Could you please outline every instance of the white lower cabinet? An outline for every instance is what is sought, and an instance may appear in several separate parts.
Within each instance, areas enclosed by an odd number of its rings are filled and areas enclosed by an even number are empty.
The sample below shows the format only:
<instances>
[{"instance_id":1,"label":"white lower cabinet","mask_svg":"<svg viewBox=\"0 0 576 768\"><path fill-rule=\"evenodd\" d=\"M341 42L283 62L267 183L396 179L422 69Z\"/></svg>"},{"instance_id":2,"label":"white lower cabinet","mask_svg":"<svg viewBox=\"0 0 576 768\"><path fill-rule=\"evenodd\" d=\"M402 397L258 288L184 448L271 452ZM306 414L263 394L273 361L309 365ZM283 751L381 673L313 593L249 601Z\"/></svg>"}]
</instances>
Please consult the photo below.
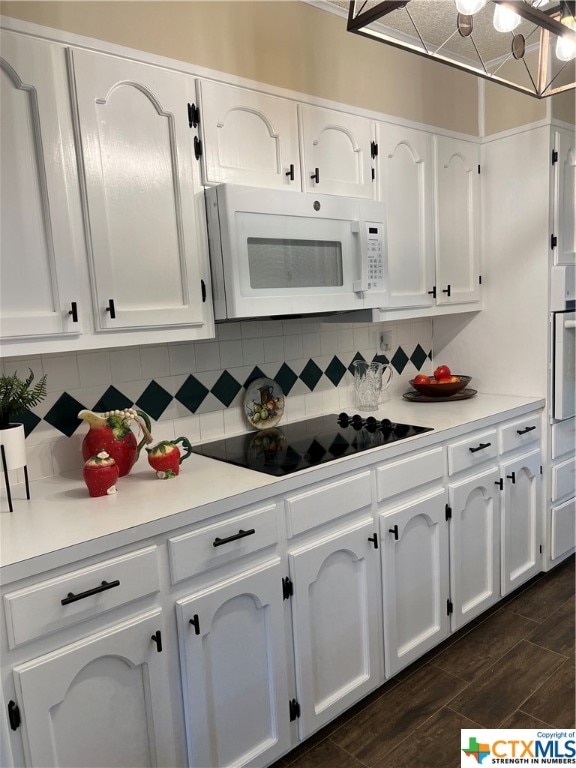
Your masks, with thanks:
<instances>
[{"instance_id":1,"label":"white lower cabinet","mask_svg":"<svg viewBox=\"0 0 576 768\"><path fill-rule=\"evenodd\" d=\"M162 645L165 633L161 609L156 608L17 666L13 670L15 686L22 715L23 739L26 765L47 768L73 768L155 766L162 767L175 765L174 732L170 714L172 693L168 682L167 661Z\"/></svg>"},{"instance_id":2,"label":"white lower cabinet","mask_svg":"<svg viewBox=\"0 0 576 768\"><path fill-rule=\"evenodd\" d=\"M526 455L504 462L500 465L503 490L501 513L502 518L501 535L502 548L501 555L501 594L504 596L541 571L541 525L542 508L540 462L541 458L539 447Z\"/></svg>"},{"instance_id":3,"label":"white lower cabinet","mask_svg":"<svg viewBox=\"0 0 576 768\"><path fill-rule=\"evenodd\" d=\"M380 536L382 548L382 572L384 619L384 642L387 679L395 674L446 638L451 630L447 606L449 586L448 524L446 518L446 490L439 488L426 495L382 513L380 517Z\"/></svg>"},{"instance_id":4,"label":"white lower cabinet","mask_svg":"<svg viewBox=\"0 0 576 768\"><path fill-rule=\"evenodd\" d=\"M293 583L292 608L297 697L300 708L298 731L302 740L355 703L382 682L381 624L379 602L379 578L378 553L375 548L376 538L374 520L365 518L342 529L320 537L289 552L290 573Z\"/></svg>"},{"instance_id":5,"label":"white lower cabinet","mask_svg":"<svg viewBox=\"0 0 576 768\"><path fill-rule=\"evenodd\" d=\"M483 472L448 485L449 503L452 516L450 530L451 571L450 578L453 607L451 622L453 631L458 629L495 603L500 597L500 504L498 487L500 476L498 467L491 466Z\"/></svg>"},{"instance_id":6,"label":"white lower cabinet","mask_svg":"<svg viewBox=\"0 0 576 768\"><path fill-rule=\"evenodd\" d=\"M225 766L266 766L290 747L290 728L282 580L284 573L280 559L276 558L194 593L177 601L177 618L182 664L184 703L188 744L188 765L192 768L221 768Z\"/></svg>"}]
</instances>

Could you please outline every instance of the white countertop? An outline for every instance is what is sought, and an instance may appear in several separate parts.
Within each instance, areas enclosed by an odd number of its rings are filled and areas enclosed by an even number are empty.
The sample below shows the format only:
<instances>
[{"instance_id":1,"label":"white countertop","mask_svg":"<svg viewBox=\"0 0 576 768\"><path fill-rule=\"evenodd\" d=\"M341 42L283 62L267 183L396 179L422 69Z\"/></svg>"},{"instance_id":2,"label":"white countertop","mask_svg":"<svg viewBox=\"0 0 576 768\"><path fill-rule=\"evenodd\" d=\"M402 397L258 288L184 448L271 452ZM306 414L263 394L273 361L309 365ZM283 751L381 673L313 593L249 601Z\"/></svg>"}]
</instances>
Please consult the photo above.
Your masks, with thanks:
<instances>
[{"instance_id":1,"label":"white countertop","mask_svg":"<svg viewBox=\"0 0 576 768\"><path fill-rule=\"evenodd\" d=\"M14 513L8 512L4 490L0 515L0 558L2 581L6 583L34 571L95 554L94 540L99 540L97 550L104 551L150 536L169 531L284 491L303 481L303 475L313 472L322 480L345 462L351 470L369 453L377 454L378 461L477 427L481 428L496 417L513 418L544 405L544 399L480 394L469 400L427 404L409 402L399 398L392 399L371 415L397 422L431 427L434 431L290 475L278 478L194 454L182 465L179 478L158 481L143 456L129 475L118 480L118 494L96 498L89 497L81 475L82 460L79 456L79 469L75 475L47 478L30 484L31 499L27 502L23 485L13 488Z\"/></svg>"}]
</instances>

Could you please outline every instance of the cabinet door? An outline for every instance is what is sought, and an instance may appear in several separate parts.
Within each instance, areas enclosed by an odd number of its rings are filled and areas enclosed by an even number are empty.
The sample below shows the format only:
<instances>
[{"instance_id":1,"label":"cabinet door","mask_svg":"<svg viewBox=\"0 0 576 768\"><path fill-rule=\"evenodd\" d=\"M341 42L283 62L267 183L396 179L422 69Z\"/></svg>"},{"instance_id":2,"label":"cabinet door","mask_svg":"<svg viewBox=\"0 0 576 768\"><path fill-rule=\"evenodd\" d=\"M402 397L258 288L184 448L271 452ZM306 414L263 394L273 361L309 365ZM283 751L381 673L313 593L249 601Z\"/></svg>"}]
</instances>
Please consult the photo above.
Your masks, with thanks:
<instances>
[{"instance_id":1,"label":"cabinet door","mask_svg":"<svg viewBox=\"0 0 576 768\"><path fill-rule=\"evenodd\" d=\"M382 681L380 628L378 554L369 538L374 537L374 522L370 520L352 526L289 553L290 569L294 585L292 601L297 689L301 713L298 723L300 738L305 738L363 697Z\"/></svg>"},{"instance_id":2,"label":"cabinet door","mask_svg":"<svg viewBox=\"0 0 576 768\"><path fill-rule=\"evenodd\" d=\"M384 644L386 668L386 677L390 677L432 648L449 635L450 627L447 606L449 591L448 544L448 524L446 520L446 493L443 488L379 516L382 547L382 574L384 617Z\"/></svg>"},{"instance_id":3,"label":"cabinet door","mask_svg":"<svg viewBox=\"0 0 576 768\"><path fill-rule=\"evenodd\" d=\"M294 102L255 91L203 80L198 84L201 100L201 114L200 121L203 131L203 157L204 179L206 184L227 182L252 186L301 190L298 138L297 108Z\"/></svg>"},{"instance_id":4,"label":"cabinet door","mask_svg":"<svg viewBox=\"0 0 576 768\"><path fill-rule=\"evenodd\" d=\"M79 302L76 268L77 243L82 243L78 182L75 170L74 142L67 81L65 50L62 46L1 31L0 84L1 125L0 136L1 187L0 226L0 248L2 255L2 278L0 283L1 333L4 338L79 333L82 328L72 307Z\"/></svg>"},{"instance_id":5,"label":"cabinet door","mask_svg":"<svg viewBox=\"0 0 576 768\"><path fill-rule=\"evenodd\" d=\"M290 730L286 648L280 560L276 559L272 564L268 563L177 601L178 624L184 670L184 701L189 741L189 767L194 768L213 768L268 765L290 747Z\"/></svg>"},{"instance_id":6,"label":"cabinet door","mask_svg":"<svg viewBox=\"0 0 576 768\"><path fill-rule=\"evenodd\" d=\"M451 568L450 576L453 611L451 620L452 630L456 630L488 608L500 598L500 527L498 486L500 476L498 468L494 467L482 473L456 483L449 484L449 502L452 512L450 536Z\"/></svg>"},{"instance_id":7,"label":"cabinet door","mask_svg":"<svg viewBox=\"0 0 576 768\"><path fill-rule=\"evenodd\" d=\"M435 267L434 258L433 161L431 136L427 133L380 122L377 126L378 131L380 195L386 206L386 220L390 307L428 306L434 305Z\"/></svg>"},{"instance_id":8,"label":"cabinet door","mask_svg":"<svg viewBox=\"0 0 576 768\"><path fill-rule=\"evenodd\" d=\"M501 464L501 477L503 481L503 493L501 511L502 560L501 593L504 596L541 571L541 556L540 552L542 516L543 512L541 494L540 453L538 449L518 458Z\"/></svg>"},{"instance_id":9,"label":"cabinet door","mask_svg":"<svg viewBox=\"0 0 576 768\"><path fill-rule=\"evenodd\" d=\"M554 250L554 259L556 264L567 265L576 265L576 139L574 131L559 130L555 132L554 141L555 150L558 154L554 167L554 233L557 237L557 244Z\"/></svg>"},{"instance_id":10,"label":"cabinet door","mask_svg":"<svg viewBox=\"0 0 576 768\"><path fill-rule=\"evenodd\" d=\"M161 609L155 609L14 668L16 688L23 709L24 742L27 765L49 768L92 768L96 766L114 766L126 768L137 766L170 766L175 764L174 743L175 730L170 715L170 697L177 698L169 689L166 652L159 653L152 636L163 629Z\"/></svg>"},{"instance_id":11,"label":"cabinet door","mask_svg":"<svg viewBox=\"0 0 576 768\"><path fill-rule=\"evenodd\" d=\"M447 137L435 136L436 204L436 248L437 304L448 304L478 301L480 297L479 274L479 253L480 249L479 234L479 149L477 144Z\"/></svg>"},{"instance_id":12,"label":"cabinet door","mask_svg":"<svg viewBox=\"0 0 576 768\"><path fill-rule=\"evenodd\" d=\"M101 330L152 326L202 325L205 320L202 283L209 284L205 255L205 225L198 165L193 153L193 135L189 126L187 110L193 80L182 74L152 66L83 50L73 50L72 55L81 143L81 156L86 194L89 240L94 282L96 326Z\"/></svg>"},{"instance_id":13,"label":"cabinet door","mask_svg":"<svg viewBox=\"0 0 576 768\"><path fill-rule=\"evenodd\" d=\"M366 118L332 110L300 104L304 182L304 191L373 199L375 194L372 176L372 142L374 138L374 122Z\"/></svg>"}]
</instances>

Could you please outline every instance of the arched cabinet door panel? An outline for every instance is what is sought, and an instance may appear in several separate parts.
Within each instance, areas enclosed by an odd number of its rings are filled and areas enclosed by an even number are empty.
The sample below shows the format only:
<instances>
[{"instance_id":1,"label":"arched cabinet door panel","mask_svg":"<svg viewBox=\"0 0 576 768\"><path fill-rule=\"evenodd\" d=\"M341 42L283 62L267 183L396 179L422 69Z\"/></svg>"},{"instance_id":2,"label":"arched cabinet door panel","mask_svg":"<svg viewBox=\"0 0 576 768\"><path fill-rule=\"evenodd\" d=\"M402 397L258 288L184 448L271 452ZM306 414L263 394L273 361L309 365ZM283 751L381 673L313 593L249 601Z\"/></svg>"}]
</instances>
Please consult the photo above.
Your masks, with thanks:
<instances>
[{"instance_id":1,"label":"arched cabinet door panel","mask_svg":"<svg viewBox=\"0 0 576 768\"><path fill-rule=\"evenodd\" d=\"M103 54L74 49L70 54L75 86L86 206L86 218L93 282L96 327L100 330L204 324L208 318L203 287L210 284L207 260L203 194L200 183L199 163L194 156L194 132L189 125L187 105L193 98L194 80L183 74Z\"/></svg>"},{"instance_id":2,"label":"arched cabinet door panel","mask_svg":"<svg viewBox=\"0 0 576 768\"><path fill-rule=\"evenodd\" d=\"M434 136L436 184L436 248L437 304L447 304L478 301L480 297L480 269L479 265L480 243L479 172L479 146L475 143L442 136Z\"/></svg>"},{"instance_id":3,"label":"arched cabinet door panel","mask_svg":"<svg viewBox=\"0 0 576 768\"><path fill-rule=\"evenodd\" d=\"M23 712L24 744L27 765L49 768L92 768L96 766L116 766L123 768L146 766L161 768L175 764L174 743L175 728L172 722L166 648L160 653L152 638L159 630L165 638L161 609L155 609L13 668L16 688Z\"/></svg>"},{"instance_id":4,"label":"arched cabinet door panel","mask_svg":"<svg viewBox=\"0 0 576 768\"><path fill-rule=\"evenodd\" d=\"M451 590L453 605L451 621L453 631L459 628L491 606L500 598L500 510L499 485L500 473L496 466L462 481L449 484L449 504L452 510L450 537L451 567Z\"/></svg>"},{"instance_id":5,"label":"arched cabinet door panel","mask_svg":"<svg viewBox=\"0 0 576 768\"><path fill-rule=\"evenodd\" d=\"M554 221L554 234L557 239L556 246L553 250L555 264L564 265L576 265L576 139L574 131L562 130L557 130L554 135L554 146L556 154L554 158L554 194L553 199Z\"/></svg>"},{"instance_id":6,"label":"arched cabinet door panel","mask_svg":"<svg viewBox=\"0 0 576 768\"><path fill-rule=\"evenodd\" d=\"M65 47L2 30L0 34L0 102L2 117L0 136L1 187L0 226L0 250L2 254L2 278L0 282L0 332L3 338L12 338L80 333L81 329L77 267L78 253L82 258L82 224L78 183L75 167L73 127L67 81Z\"/></svg>"},{"instance_id":7,"label":"arched cabinet door panel","mask_svg":"<svg viewBox=\"0 0 576 768\"><path fill-rule=\"evenodd\" d=\"M304 189L309 192L323 194L330 194L373 199L375 195L375 184L372 178L372 170L373 164L372 149L374 138L374 122L366 118L332 110L306 105L299 105L302 134L302 151L304 174Z\"/></svg>"},{"instance_id":8,"label":"arched cabinet door panel","mask_svg":"<svg viewBox=\"0 0 576 768\"><path fill-rule=\"evenodd\" d=\"M297 191L301 189L298 137L297 107L295 103L285 99L246 89L209 81L198 81L198 89L200 100L200 124L203 134L203 160L204 180L205 184L230 183L268 188L292 189Z\"/></svg>"}]
</instances>

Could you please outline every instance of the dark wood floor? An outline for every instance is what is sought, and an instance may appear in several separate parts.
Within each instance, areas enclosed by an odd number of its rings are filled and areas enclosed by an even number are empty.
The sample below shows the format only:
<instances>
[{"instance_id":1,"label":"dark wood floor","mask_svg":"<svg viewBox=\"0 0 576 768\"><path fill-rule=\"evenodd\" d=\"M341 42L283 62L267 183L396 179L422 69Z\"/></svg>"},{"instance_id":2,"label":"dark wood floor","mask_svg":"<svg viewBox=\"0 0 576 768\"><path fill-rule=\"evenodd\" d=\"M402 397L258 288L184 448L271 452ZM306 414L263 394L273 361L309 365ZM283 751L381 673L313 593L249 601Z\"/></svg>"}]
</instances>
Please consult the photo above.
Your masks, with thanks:
<instances>
[{"instance_id":1,"label":"dark wood floor","mask_svg":"<svg viewBox=\"0 0 576 768\"><path fill-rule=\"evenodd\" d=\"M460 728L575 728L575 571L573 557L552 571L540 575L490 611L467 626L277 762L273 768L454 768L460 765Z\"/></svg>"}]
</instances>

